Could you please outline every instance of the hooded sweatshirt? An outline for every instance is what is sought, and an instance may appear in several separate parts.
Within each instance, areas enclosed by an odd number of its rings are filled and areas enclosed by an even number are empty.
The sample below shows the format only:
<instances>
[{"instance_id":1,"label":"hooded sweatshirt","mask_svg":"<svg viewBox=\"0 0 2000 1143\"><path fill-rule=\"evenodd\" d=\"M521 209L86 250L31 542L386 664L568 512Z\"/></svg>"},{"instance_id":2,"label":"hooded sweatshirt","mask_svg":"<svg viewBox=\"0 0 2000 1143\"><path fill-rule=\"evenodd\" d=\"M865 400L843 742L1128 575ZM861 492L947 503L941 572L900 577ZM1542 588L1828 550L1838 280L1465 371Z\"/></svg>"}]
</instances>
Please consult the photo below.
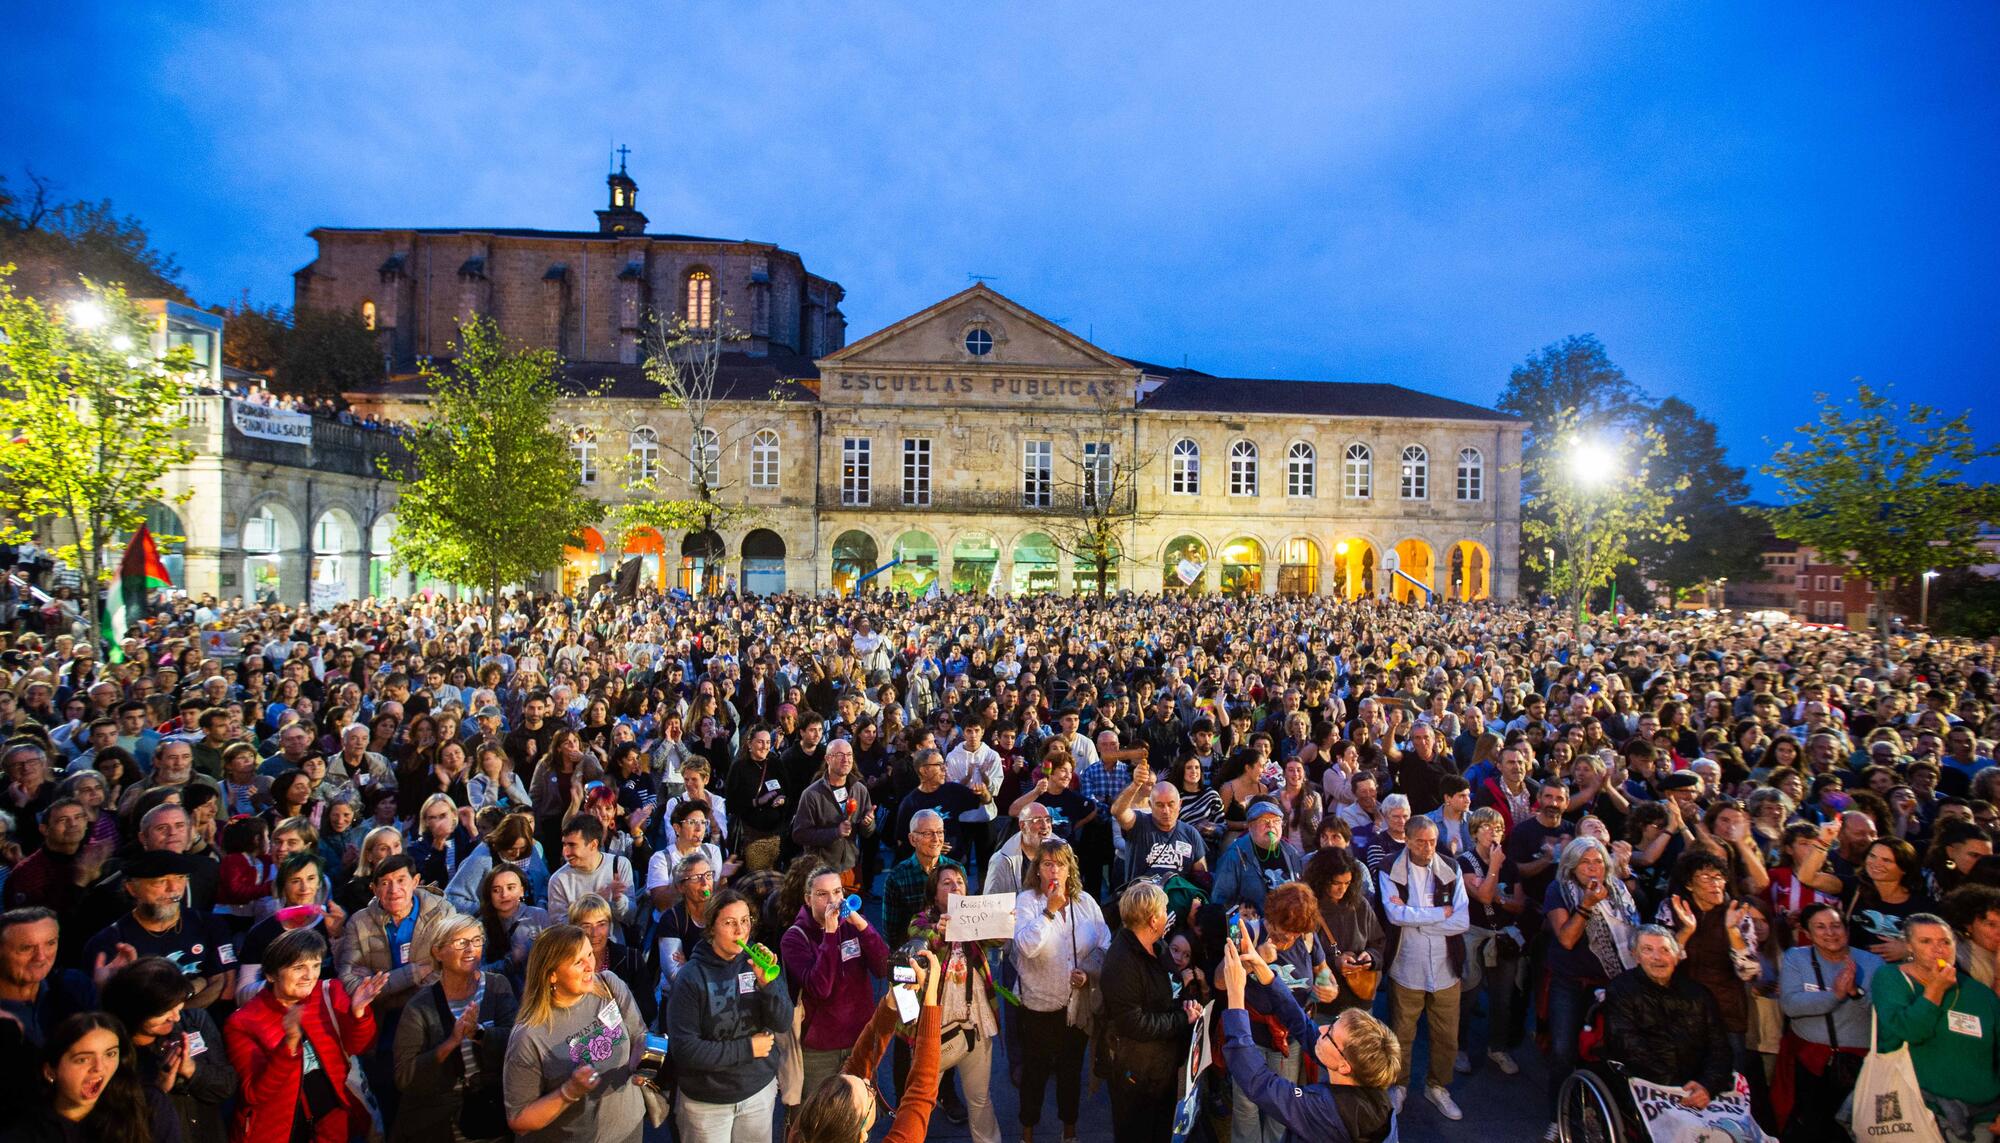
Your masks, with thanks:
<instances>
[{"instance_id":1,"label":"hooded sweatshirt","mask_svg":"<svg viewBox=\"0 0 2000 1143\"><path fill-rule=\"evenodd\" d=\"M702 940L687 955L687 961L675 977L667 999L665 1022L681 1094L700 1102L730 1104L746 1100L776 1080L777 1053L755 1057L750 1036L760 1032L776 1035L791 1030L792 1004L781 973L768 984L760 984L747 951L726 961L715 952L712 941Z\"/></svg>"},{"instance_id":2,"label":"hooded sweatshirt","mask_svg":"<svg viewBox=\"0 0 2000 1143\"><path fill-rule=\"evenodd\" d=\"M848 1050L867 1026L876 1006L873 979L887 978L889 950L885 940L873 926L857 923L858 914L842 920L833 933L825 932L807 907L802 907L781 940L780 954L786 980L795 986L791 1000L804 1006L801 1042L807 1050Z\"/></svg>"}]
</instances>

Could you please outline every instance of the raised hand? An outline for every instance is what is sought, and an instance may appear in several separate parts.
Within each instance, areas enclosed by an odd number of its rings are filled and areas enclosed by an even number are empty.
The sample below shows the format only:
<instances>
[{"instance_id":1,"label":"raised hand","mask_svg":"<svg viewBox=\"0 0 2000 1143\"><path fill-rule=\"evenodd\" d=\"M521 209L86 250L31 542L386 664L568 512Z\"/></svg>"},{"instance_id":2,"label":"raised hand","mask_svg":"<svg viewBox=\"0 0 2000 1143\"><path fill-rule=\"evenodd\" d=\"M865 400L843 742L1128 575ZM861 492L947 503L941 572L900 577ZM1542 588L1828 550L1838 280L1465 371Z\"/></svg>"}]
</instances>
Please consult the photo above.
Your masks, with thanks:
<instances>
[{"instance_id":1,"label":"raised hand","mask_svg":"<svg viewBox=\"0 0 2000 1143\"><path fill-rule=\"evenodd\" d=\"M389 973L378 971L355 988L350 998L351 1011L358 1017L364 1014L369 1006L380 994L389 981Z\"/></svg>"},{"instance_id":2,"label":"raised hand","mask_svg":"<svg viewBox=\"0 0 2000 1143\"><path fill-rule=\"evenodd\" d=\"M452 1037L455 1041L461 1042L472 1037L480 1024L477 999L468 1002L454 1025Z\"/></svg>"},{"instance_id":3,"label":"raised hand","mask_svg":"<svg viewBox=\"0 0 2000 1143\"><path fill-rule=\"evenodd\" d=\"M288 1052L297 1052L304 1038L303 1023L304 1004L294 1004L287 1009L282 1019L282 1025L284 1029L284 1044Z\"/></svg>"},{"instance_id":4,"label":"raised hand","mask_svg":"<svg viewBox=\"0 0 2000 1143\"><path fill-rule=\"evenodd\" d=\"M1691 930L1697 926L1697 919L1692 909L1685 899L1679 895L1674 895L1671 899L1671 909L1678 927Z\"/></svg>"},{"instance_id":5,"label":"raised hand","mask_svg":"<svg viewBox=\"0 0 2000 1143\"><path fill-rule=\"evenodd\" d=\"M118 941L112 954L99 953L95 959L92 972L94 982L101 988L108 979L120 969L135 962L139 958L136 949L128 943Z\"/></svg>"}]
</instances>

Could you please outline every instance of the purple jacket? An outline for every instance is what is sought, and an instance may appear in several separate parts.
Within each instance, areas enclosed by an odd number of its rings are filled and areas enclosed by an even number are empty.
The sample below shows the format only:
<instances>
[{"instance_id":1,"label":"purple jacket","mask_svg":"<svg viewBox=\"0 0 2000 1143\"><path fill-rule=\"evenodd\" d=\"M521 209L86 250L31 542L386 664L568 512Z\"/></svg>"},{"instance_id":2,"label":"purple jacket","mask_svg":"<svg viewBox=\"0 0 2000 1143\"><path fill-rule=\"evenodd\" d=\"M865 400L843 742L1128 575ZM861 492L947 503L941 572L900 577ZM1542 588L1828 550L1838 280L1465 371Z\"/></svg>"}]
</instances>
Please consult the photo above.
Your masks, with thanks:
<instances>
[{"instance_id":1,"label":"purple jacket","mask_svg":"<svg viewBox=\"0 0 2000 1143\"><path fill-rule=\"evenodd\" d=\"M833 933L825 933L815 921L809 909L803 906L781 940L781 961L795 1001L803 1006L801 1045L810 1050L849 1050L869 1023L877 1003L871 979L887 978L889 950L884 937L872 926L857 927L858 917L843 920Z\"/></svg>"}]
</instances>

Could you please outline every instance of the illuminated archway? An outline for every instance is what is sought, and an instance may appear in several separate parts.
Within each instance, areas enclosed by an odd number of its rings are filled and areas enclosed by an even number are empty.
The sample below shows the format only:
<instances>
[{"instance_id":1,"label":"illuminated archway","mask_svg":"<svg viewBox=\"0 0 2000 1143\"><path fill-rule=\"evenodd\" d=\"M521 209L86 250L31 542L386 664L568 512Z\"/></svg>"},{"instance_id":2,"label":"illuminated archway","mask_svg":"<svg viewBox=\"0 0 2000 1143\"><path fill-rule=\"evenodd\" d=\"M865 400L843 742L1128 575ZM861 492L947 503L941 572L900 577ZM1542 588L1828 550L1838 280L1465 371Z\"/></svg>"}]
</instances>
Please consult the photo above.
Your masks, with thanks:
<instances>
[{"instance_id":1,"label":"illuminated archway","mask_svg":"<svg viewBox=\"0 0 2000 1143\"><path fill-rule=\"evenodd\" d=\"M718 594L723 588L722 566L726 553L726 547L718 534L711 530L688 533L682 541L678 586L690 594Z\"/></svg>"},{"instance_id":2,"label":"illuminated archway","mask_svg":"<svg viewBox=\"0 0 2000 1143\"><path fill-rule=\"evenodd\" d=\"M983 535L959 536L953 543L950 590L955 594L983 594L991 591L1000 551L993 538Z\"/></svg>"},{"instance_id":3,"label":"illuminated archway","mask_svg":"<svg viewBox=\"0 0 2000 1143\"><path fill-rule=\"evenodd\" d=\"M1333 592L1344 599L1370 598L1376 594L1377 580L1377 557L1373 545L1366 539L1353 537L1337 541L1334 546L1333 569Z\"/></svg>"},{"instance_id":4,"label":"illuminated archway","mask_svg":"<svg viewBox=\"0 0 2000 1143\"><path fill-rule=\"evenodd\" d=\"M1058 562L1057 548L1051 537L1039 532L1031 532L1021 537L1014 545L1011 591L1016 595L1040 594L1057 589Z\"/></svg>"},{"instance_id":5,"label":"illuminated archway","mask_svg":"<svg viewBox=\"0 0 2000 1143\"><path fill-rule=\"evenodd\" d=\"M1220 590L1222 594L1254 594L1262 591L1262 574L1265 557L1262 544L1253 538L1243 537L1224 543L1221 551Z\"/></svg>"},{"instance_id":6,"label":"illuminated archway","mask_svg":"<svg viewBox=\"0 0 2000 1143\"><path fill-rule=\"evenodd\" d=\"M929 591L937 582L940 551L936 540L927 533L919 530L903 532L895 541L892 559L900 562L888 573L889 587L893 590L909 593L912 597L920 597Z\"/></svg>"},{"instance_id":7,"label":"illuminated archway","mask_svg":"<svg viewBox=\"0 0 2000 1143\"><path fill-rule=\"evenodd\" d=\"M830 583L839 594L854 594L862 577L875 569L879 564L877 544L871 535L857 530L842 532L835 540L832 549Z\"/></svg>"},{"instance_id":8,"label":"illuminated archway","mask_svg":"<svg viewBox=\"0 0 2000 1143\"><path fill-rule=\"evenodd\" d=\"M1280 563L1277 589L1280 594L1293 595L1316 595L1320 588L1320 549L1314 541L1305 537L1295 537L1284 542L1280 551Z\"/></svg>"},{"instance_id":9,"label":"illuminated archway","mask_svg":"<svg viewBox=\"0 0 2000 1143\"><path fill-rule=\"evenodd\" d=\"M1183 535L1169 542L1164 551L1162 565L1164 591L1199 595L1204 589L1209 552L1207 544L1197 536Z\"/></svg>"},{"instance_id":10,"label":"illuminated archway","mask_svg":"<svg viewBox=\"0 0 2000 1143\"><path fill-rule=\"evenodd\" d=\"M1490 598L1491 559L1485 546L1475 541L1466 540L1454 544L1450 552L1447 591L1448 597L1455 600L1472 601Z\"/></svg>"},{"instance_id":11,"label":"illuminated archway","mask_svg":"<svg viewBox=\"0 0 2000 1143\"><path fill-rule=\"evenodd\" d=\"M564 593L570 594L583 590L591 577L608 570L605 538L596 528L586 526L578 532L564 549L564 556L559 575L560 588Z\"/></svg>"},{"instance_id":12,"label":"illuminated archway","mask_svg":"<svg viewBox=\"0 0 2000 1143\"><path fill-rule=\"evenodd\" d=\"M1394 549L1397 560L1397 574L1391 577L1391 596L1398 602L1426 602L1425 593L1412 584L1413 580L1434 592L1436 588L1436 556L1430 545L1421 539L1409 538L1398 543Z\"/></svg>"}]
</instances>

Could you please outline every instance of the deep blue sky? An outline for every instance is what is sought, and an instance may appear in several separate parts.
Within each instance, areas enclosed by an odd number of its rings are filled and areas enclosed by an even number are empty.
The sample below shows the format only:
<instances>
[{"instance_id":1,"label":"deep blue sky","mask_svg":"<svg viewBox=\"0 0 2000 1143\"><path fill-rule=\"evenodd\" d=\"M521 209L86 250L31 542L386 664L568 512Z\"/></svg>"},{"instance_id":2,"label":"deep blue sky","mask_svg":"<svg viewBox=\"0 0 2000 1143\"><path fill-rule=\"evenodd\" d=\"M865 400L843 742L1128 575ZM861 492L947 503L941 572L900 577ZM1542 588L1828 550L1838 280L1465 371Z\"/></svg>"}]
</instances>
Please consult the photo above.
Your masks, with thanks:
<instances>
[{"instance_id":1,"label":"deep blue sky","mask_svg":"<svg viewBox=\"0 0 2000 1143\"><path fill-rule=\"evenodd\" d=\"M1982 439L2000 439L2000 209L2000 6L1961 4L1389 5L947 5L866 4L558 5L32 4L10 15L9 81L0 87L0 166L17 179L22 164L144 218L200 300L290 300L291 272L312 258L312 225L592 226L610 145L627 142L652 229L776 241L846 287L849 328L858 337L965 286L968 273L1120 353L1236 375L1387 381L1489 404L1524 355L1571 332L1594 332L1644 389L1683 397L1719 420L1734 460L1755 470L1771 437L1808 418L1813 394L1862 377L1950 409L1977 406Z\"/></svg>"}]
</instances>

